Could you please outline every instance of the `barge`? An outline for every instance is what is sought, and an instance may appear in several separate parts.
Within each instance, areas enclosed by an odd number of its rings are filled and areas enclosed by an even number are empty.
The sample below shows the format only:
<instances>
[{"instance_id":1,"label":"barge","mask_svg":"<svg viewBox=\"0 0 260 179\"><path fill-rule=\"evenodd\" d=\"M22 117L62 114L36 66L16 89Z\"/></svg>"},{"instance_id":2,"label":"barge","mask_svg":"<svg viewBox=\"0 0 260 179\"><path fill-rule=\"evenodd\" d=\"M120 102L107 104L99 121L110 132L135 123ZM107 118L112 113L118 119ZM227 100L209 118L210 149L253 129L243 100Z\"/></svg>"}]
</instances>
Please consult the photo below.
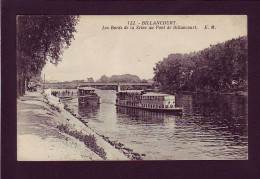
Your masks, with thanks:
<instances>
[{"instance_id":1,"label":"barge","mask_svg":"<svg viewBox=\"0 0 260 179\"><path fill-rule=\"evenodd\" d=\"M124 90L126 91L121 91L117 92L117 96L116 103L117 106L133 108L150 110L157 111L163 111L168 112L175 111L180 112L184 109L180 107L176 107L175 102L175 96L173 95L158 93L153 92L149 92L142 90Z\"/></svg>"},{"instance_id":2,"label":"barge","mask_svg":"<svg viewBox=\"0 0 260 179\"><path fill-rule=\"evenodd\" d=\"M100 98L95 92L95 88L89 87L78 87L78 101L79 107L93 106L91 107L99 106L100 102Z\"/></svg>"}]
</instances>

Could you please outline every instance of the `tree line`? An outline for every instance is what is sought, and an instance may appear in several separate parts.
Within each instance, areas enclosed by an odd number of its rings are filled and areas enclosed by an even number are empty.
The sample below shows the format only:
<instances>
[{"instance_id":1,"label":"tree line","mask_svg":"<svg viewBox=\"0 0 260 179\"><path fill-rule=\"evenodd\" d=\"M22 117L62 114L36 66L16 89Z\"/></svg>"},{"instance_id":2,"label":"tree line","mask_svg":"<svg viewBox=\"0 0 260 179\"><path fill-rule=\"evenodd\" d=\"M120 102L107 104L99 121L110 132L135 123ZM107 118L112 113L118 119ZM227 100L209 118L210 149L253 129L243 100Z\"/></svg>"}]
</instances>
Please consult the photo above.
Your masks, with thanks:
<instances>
[{"instance_id":1,"label":"tree line","mask_svg":"<svg viewBox=\"0 0 260 179\"><path fill-rule=\"evenodd\" d=\"M247 91L247 72L248 50L248 45L247 36L245 36L214 45L210 45L210 47L200 51L187 54L172 54L157 63L154 68L154 81L161 91L172 93L175 91L204 92L230 92Z\"/></svg>"},{"instance_id":2,"label":"tree line","mask_svg":"<svg viewBox=\"0 0 260 179\"><path fill-rule=\"evenodd\" d=\"M28 83L34 76L39 76L41 72L47 61L51 62L52 64L57 65L61 61L61 57L65 49L69 47L76 31L75 27L79 20L79 16L69 15L21 15L17 17L17 28L16 37L17 51L16 55L17 69L17 93L18 97L24 94Z\"/></svg>"},{"instance_id":3,"label":"tree line","mask_svg":"<svg viewBox=\"0 0 260 179\"><path fill-rule=\"evenodd\" d=\"M126 82L134 82L132 83L139 82L148 82L145 79L141 80L137 75L125 74L121 75L114 75L110 77L108 77L105 75L104 74L101 78L96 81L99 82L105 82L103 83L112 82L119 82L117 83Z\"/></svg>"}]
</instances>

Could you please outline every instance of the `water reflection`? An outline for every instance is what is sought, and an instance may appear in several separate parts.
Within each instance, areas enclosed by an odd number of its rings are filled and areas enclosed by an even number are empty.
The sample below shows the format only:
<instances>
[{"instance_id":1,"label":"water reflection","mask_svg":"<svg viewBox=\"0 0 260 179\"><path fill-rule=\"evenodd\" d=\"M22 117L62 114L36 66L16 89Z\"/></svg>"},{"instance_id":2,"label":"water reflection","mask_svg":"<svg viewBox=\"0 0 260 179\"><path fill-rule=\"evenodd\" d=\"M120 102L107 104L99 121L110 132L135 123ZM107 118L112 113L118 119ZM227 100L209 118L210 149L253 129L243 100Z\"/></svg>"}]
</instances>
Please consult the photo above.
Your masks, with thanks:
<instances>
[{"instance_id":1,"label":"water reflection","mask_svg":"<svg viewBox=\"0 0 260 179\"><path fill-rule=\"evenodd\" d=\"M135 123L143 123L147 124L164 123L165 119L171 116L181 116L181 113L176 112L174 113L157 112L146 110L133 108L129 108L125 107L117 106L117 115L119 119L124 117L128 119L129 119Z\"/></svg>"},{"instance_id":2,"label":"water reflection","mask_svg":"<svg viewBox=\"0 0 260 179\"><path fill-rule=\"evenodd\" d=\"M185 113L180 121L176 121L176 125L183 129L183 125L187 126L191 126L191 131L196 132L203 133L207 132L211 137L203 137L203 140L210 141L226 140L227 145L247 145L247 98L244 96L228 95L198 94L189 95L185 94L178 94L178 101L184 108Z\"/></svg>"},{"instance_id":3,"label":"water reflection","mask_svg":"<svg viewBox=\"0 0 260 179\"><path fill-rule=\"evenodd\" d=\"M185 115L184 116L193 122L201 126L214 125L211 127L217 127L216 130L220 130L223 129L227 130L233 134L242 135L247 135L247 113L246 109L247 99L245 96L225 95L199 94L188 95L178 94L178 101L184 108Z\"/></svg>"},{"instance_id":4,"label":"water reflection","mask_svg":"<svg viewBox=\"0 0 260 179\"><path fill-rule=\"evenodd\" d=\"M134 120L136 124L137 123L145 123L149 124L154 123L163 123L164 121L164 114L162 113L158 113L145 110L139 109L129 108L123 107L119 107L118 105L117 109L117 113L118 117L122 118L122 114L124 117L131 118L130 120Z\"/></svg>"},{"instance_id":5,"label":"water reflection","mask_svg":"<svg viewBox=\"0 0 260 179\"><path fill-rule=\"evenodd\" d=\"M199 114L205 116L231 117L247 116L246 106L247 102L247 98L245 96L227 95L202 94L186 94L178 93L176 99L176 104L180 105L185 108L185 112L191 114Z\"/></svg>"},{"instance_id":6,"label":"water reflection","mask_svg":"<svg viewBox=\"0 0 260 179\"><path fill-rule=\"evenodd\" d=\"M98 106L94 105L86 105L83 107L78 107L78 113L81 117L85 117L96 116L98 114L99 110L99 104Z\"/></svg>"}]
</instances>

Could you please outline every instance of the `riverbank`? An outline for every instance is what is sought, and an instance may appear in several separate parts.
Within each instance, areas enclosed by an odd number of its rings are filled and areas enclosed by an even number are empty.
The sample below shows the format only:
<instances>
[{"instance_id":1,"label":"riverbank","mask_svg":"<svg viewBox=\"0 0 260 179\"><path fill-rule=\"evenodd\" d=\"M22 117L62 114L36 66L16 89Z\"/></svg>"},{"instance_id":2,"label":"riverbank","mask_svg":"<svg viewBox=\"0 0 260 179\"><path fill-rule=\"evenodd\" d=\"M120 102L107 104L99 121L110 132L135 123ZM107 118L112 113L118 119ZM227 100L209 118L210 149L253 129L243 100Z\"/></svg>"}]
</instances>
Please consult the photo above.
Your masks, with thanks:
<instances>
[{"instance_id":1,"label":"riverbank","mask_svg":"<svg viewBox=\"0 0 260 179\"><path fill-rule=\"evenodd\" d=\"M130 160L129 158L89 128L70 113L64 109L64 105L55 97L48 95L43 95L38 92L29 92L17 100L17 157L18 161L62 161L75 160L79 161L92 160Z\"/></svg>"}]
</instances>

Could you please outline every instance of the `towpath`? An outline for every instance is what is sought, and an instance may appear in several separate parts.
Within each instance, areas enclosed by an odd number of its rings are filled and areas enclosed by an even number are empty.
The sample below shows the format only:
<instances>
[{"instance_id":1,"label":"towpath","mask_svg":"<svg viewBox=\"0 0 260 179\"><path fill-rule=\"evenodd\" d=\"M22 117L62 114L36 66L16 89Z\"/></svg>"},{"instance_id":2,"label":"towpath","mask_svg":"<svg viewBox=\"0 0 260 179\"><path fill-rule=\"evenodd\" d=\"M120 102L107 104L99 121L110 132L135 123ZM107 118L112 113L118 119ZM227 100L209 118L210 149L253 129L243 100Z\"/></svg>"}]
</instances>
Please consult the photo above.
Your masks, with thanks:
<instances>
[{"instance_id":1,"label":"towpath","mask_svg":"<svg viewBox=\"0 0 260 179\"><path fill-rule=\"evenodd\" d=\"M38 92L29 92L17 100L17 157L18 161L66 161L77 160L75 161L84 160L103 160L102 156L92 148L87 146L85 141L83 141L88 138L87 136L94 137L96 146L105 152L105 158L108 160L129 160L129 159L100 137L77 119L62 108L62 104L53 98L51 97L44 98L44 96ZM79 138L83 136L84 139Z\"/></svg>"}]
</instances>

